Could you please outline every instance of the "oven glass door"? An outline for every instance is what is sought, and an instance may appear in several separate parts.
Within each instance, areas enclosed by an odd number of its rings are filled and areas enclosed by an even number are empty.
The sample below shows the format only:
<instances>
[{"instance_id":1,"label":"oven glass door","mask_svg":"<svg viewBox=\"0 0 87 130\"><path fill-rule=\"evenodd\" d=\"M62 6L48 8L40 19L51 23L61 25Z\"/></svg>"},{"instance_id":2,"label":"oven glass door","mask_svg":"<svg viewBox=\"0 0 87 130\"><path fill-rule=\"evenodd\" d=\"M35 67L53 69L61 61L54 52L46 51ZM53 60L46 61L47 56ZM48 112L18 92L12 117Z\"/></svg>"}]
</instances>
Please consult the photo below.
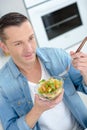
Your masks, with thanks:
<instances>
[{"instance_id":1,"label":"oven glass door","mask_svg":"<svg viewBox=\"0 0 87 130\"><path fill-rule=\"evenodd\" d=\"M82 21L79 13L77 4L76 2L68 6L53 12L45 15L41 17L43 18L42 19L45 29L46 32L48 37L48 40L50 40L62 34L64 34L64 33L69 31L81 25L82 25Z\"/></svg>"}]
</instances>

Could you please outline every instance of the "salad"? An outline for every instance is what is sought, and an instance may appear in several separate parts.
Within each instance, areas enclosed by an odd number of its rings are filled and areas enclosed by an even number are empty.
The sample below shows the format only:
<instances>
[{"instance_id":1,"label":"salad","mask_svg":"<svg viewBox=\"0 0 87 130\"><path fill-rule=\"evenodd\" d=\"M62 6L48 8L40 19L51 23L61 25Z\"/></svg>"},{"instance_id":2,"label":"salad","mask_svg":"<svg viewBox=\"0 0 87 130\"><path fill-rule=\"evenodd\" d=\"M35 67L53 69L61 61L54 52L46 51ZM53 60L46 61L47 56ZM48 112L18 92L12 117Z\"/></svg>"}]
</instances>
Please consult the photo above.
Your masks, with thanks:
<instances>
[{"instance_id":1,"label":"salad","mask_svg":"<svg viewBox=\"0 0 87 130\"><path fill-rule=\"evenodd\" d=\"M63 87L62 89L63 84L63 80L60 78L61 79L53 78L54 77L50 78L47 80L44 79L40 80L38 90L38 94L42 97L46 98L47 99L53 99L57 97L62 91Z\"/></svg>"}]
</instances>

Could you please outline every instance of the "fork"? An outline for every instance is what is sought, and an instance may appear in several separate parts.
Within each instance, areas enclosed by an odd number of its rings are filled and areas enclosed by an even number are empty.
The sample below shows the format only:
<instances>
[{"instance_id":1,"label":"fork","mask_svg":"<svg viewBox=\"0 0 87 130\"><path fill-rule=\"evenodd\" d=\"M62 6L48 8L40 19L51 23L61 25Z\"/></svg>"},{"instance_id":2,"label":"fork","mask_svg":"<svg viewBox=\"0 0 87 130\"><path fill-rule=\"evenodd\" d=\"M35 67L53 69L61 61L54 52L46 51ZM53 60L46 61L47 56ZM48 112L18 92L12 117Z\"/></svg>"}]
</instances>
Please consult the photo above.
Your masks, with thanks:
<instances>
[{"instance_id":1,"label":"fork","mask_svg":"<svg viewBox=\"0 0 87 130\"><path fill-rule=\"evenodd\" d=\"M77 49L75 53L80 52L80 51L86 42L87 41L87 37L85 37L78 48ZM59 75L57 76L62 77L66 74L67 74L70 68L70 65L72 64L69 64L66 69L66 70L59 74Z\"/></svg>"},{"instance_id":2,"label":"fork","mask_svg":"<svg viewBox=\"0 0 87 130\"><path fill-rule=\"evenodd\" d=\"M69 64L66 69L66 70L59 74L59 75L57 76L62 77L66 74L67 74L70 68L70 64Z\"/></svg>"}]
</instances>

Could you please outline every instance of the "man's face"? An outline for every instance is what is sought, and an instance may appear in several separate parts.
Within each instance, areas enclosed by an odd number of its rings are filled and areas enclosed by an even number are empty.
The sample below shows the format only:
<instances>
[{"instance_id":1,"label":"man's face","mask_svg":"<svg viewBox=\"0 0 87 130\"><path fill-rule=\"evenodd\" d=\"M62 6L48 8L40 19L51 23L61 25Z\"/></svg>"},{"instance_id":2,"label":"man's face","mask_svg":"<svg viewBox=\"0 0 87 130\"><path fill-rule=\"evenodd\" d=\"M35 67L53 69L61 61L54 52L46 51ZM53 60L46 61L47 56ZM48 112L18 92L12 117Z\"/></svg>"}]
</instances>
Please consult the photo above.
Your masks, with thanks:
<instances>
[{"instance_id":1,"label":"man's face","mask_svg":"<svg viewBox=\"0 0 87 130\"><path fill-rule=\"evenodd\" d=\"M5 29L4 32L5 33L7 38L6 43L6 47L8 51L12 57L15 63L19 66L24 65L24 66L27 65L31 64L35 61L36 53L35 55L36 51L36 43L33 30L31 24L27 21L23 23L19 26L12 26Z\"/></svg>"}]
</instances>

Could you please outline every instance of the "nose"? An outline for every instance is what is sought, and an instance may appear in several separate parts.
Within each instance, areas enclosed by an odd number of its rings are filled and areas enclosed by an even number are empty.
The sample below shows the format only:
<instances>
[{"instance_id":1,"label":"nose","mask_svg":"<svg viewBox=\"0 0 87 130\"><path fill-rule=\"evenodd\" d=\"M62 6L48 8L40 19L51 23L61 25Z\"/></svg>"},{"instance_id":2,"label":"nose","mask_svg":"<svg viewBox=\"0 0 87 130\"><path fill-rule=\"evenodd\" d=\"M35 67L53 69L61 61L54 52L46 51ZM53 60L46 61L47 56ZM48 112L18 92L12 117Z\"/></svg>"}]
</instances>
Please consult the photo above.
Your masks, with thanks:
<instances>
[{"instance_id":1,"label":"nose","mask_svg":"<svg viewBox=\"0 0 87 130\"><path fill-rule=\"evenodd\" d=\"M32 44L28 42L26 42L24 46L24 50L27 51L32 51Z\"/></svg>"}]
</instances>

